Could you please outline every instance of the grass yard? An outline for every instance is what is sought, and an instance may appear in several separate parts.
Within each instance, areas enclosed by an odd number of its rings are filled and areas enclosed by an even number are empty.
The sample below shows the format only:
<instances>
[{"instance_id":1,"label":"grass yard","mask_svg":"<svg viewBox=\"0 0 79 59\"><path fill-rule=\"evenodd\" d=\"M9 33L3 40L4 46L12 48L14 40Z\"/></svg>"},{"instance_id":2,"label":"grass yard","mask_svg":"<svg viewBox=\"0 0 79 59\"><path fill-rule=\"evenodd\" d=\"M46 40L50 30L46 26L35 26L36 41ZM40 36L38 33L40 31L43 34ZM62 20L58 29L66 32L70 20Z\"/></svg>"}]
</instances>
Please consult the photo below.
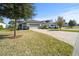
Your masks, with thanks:
<instances>
[{"instance_id":1,"label":"grass yard","mask_svg":"<svg viewBox=\"0 0 79 59\"><path fill-rule=\"evenodd\" d=\"M49 29L47 30L54 31L60 31L71 32L79 32L79 30L73 29L60 29L62 30L58 29Z\"/></svg>"},{"instance_id":2,"label":"grass yard","mask_svg":"<svg viewBox=\"0 0 79 59\"><path fill-rule=\"evenodd\" d=\"M69 27L69 26L67 27L63 27L61 28L67 29L79 29L79 26L75 26L72 28Z\"/></svg>"},{"instance_id":3,"label":"grass yard","mask_svg":"<svg viewBox=\"0 0 79 59\"><path fill-rule=\"evenodd\" d=\"M79 30L62 30L60 31L71 32L79 32Z\"/></svg>"},{"instance_id":4,"label":"grass yard","mask_svg":"<svg viewBox=\"0 0 79 59\"><path fill-rule=\"evenodd\" d=\"M52 37L45 34L34 32L30 30L26 30L28 31L17 31L17 38L15 39L12 38L13 34L12 35L12 31L0 31L0 55L11 56L21 56L19 55L24 56L49 56L47 55L51 56L55 56L62 55L60 56L64 55L67 56L72 55L73 47L66 43L58 40Z\"/></svg>"}]
</instances>

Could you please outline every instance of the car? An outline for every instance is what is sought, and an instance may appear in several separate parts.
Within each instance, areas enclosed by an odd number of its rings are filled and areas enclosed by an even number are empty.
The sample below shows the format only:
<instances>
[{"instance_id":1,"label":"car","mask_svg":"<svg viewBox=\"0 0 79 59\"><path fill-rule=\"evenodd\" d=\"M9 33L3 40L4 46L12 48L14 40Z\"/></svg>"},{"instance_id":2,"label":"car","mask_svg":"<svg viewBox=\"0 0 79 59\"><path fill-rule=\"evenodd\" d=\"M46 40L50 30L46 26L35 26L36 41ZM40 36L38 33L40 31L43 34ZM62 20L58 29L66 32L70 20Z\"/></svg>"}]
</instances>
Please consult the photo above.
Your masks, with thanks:
<instances>
[{"instance_id":1,"label":"car","mask_svg":"<svg viewBox=\"0 0 79 59\"><path fill-rule=\"evenodd\" d=\"M29 26L25 26L24 25L23 30L29 30Z\"/></svg>"},{"instance_id":2,"label":"car","mask_svg":"<svg viewBox=\"0 0 79 59\"><path fill-rule=\"evenodd\" d=\"M47 27L52 28L58 29L57 28L59 27L56 25L50 25Z\"/></svg>"}]
</instances>

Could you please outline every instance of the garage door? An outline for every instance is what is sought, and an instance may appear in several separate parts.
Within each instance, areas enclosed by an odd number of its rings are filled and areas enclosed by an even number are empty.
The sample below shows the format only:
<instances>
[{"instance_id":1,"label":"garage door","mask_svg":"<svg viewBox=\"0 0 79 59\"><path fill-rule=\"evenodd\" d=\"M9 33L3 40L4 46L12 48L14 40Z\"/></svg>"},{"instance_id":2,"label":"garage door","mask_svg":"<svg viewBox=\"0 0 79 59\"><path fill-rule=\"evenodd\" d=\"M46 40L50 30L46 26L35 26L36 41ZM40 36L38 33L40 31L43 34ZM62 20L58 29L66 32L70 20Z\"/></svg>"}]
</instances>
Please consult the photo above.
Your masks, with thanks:
<instances>
[{"instance_id":1,"label":"garage door","mask_svg":"<svg viewBox=\"0 0 79 59\"><path fill-rule=\"evenodd\" d=\"M39 24L30 24L29 28L30 26L30 29L37 29L39 26Z\"/></svg>"}]
</instances>

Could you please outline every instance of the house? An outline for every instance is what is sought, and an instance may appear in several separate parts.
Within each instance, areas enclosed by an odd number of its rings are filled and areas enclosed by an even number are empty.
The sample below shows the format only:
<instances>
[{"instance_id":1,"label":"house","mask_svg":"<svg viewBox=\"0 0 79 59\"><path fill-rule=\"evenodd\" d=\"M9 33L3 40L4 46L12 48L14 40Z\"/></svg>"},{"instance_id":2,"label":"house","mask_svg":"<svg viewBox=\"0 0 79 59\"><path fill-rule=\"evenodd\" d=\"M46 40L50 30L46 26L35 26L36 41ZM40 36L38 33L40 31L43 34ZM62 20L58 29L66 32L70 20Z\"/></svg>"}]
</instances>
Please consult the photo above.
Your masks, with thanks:
<instances>
[{"instance_id":1,"label":"house","mask_svg":"<svg viewBox=\"0 0 79 59\"><path fill-rule=\"evenodd\" d=\"M56 24L57 23L50 20L49 20L45 21L47 20L43 21L31 20L24 21L24 19L19 20L21 19L17 20L18 26L18 30L21 30L30 29L28 28L32 29L36 29L40 27L41 26L45 25L49 28L58 28L58 25ZM66 23L62 26L68 26L68 24Z\"/></svg>"},{"instance_id":2,"label":"house","mask_svg":"<svg viewBox=\"0 0 79 59\"><path fill-rule=\"evenodd\" d=\"M54 25L54 27L58 26L53 22L52 21L52 20L39 21L35 20L28 20L27 23L27 27L28 25L30 29L35 29L40 27L41 26L46 25L48 27L52 25Z\"/></svg>"},{"instance_id":3,"label":"house","mask_svg":"<svg viewBox=\"0 0 79 59\"><path fill-rule=\"evenodd\" d=\"M29 20L25 21L21 19L22 20L17 20L18 26L19 31L20 30L27 29L29 27L31 29L39 28L39 25L40 27L43 23L44 22L33 20Z\"/></svg>"},{"instance_id":4,"label":"house","mask_svg":"<svg viewBox=\"0 0 79 59\"><path fill-rule=\"evenodd\" d=\"M28 25L30 29L40 28L39 27L41 26L43 26L41 25L45 23L41 21L32 20L28 20L27 23L27 27Z\"/></svg>"},{"instance_id":5,"label":"house","mask_svg":"<svg viewBox=\"0 0 79 59\"><path fill-rule=\"evenodd\" d=\"M36 29L43 25L47 25L49 27L51 25L57 26L56 25L56 24L50 21L51 22L46 21L42 21L32 20L23 21L25 20L19 20L17 21L18 25L18 29L20 29L18 30L27 29L28 26L30 29Z\"/></svg>"},{"instance_id":6,"label":"house","mask_svg":"<svg viewBox=\"0 0 79 59\"><path fill-rule=\"evenodd\" d=\"M6 24L4 23L0 23L0 27L1 26L4 28L6 28Z\"/></svg>"},{"instance_id":7,"label":"house","mask_svg":"<svg viewBox=\"0 0 79 59\"><path fill-rule=\"evenodd\" d=\"M69 26L68 23L64 23L63 27L65 27Z\"/></svg>"}]
</instances>

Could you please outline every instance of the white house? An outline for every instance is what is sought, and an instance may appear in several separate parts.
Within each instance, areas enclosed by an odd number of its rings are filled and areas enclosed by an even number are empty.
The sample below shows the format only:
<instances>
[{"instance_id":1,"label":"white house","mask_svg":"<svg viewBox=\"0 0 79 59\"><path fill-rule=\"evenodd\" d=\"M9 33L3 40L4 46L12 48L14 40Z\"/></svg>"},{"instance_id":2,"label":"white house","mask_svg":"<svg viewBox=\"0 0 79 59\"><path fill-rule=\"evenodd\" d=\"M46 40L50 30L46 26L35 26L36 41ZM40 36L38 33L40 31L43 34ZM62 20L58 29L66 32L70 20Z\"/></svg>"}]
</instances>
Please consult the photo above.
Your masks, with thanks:
<instances>
[{"instance_id":1,"label":"white house","mask_svg":"<svg viewBox=\"0 0 79 59\"><path fill-rule=\"evenodd\" d=\"M3 28L6 28L6 24L4 23L0 23L0 26L3 26Z\"/></svg>"}]
</instances>

